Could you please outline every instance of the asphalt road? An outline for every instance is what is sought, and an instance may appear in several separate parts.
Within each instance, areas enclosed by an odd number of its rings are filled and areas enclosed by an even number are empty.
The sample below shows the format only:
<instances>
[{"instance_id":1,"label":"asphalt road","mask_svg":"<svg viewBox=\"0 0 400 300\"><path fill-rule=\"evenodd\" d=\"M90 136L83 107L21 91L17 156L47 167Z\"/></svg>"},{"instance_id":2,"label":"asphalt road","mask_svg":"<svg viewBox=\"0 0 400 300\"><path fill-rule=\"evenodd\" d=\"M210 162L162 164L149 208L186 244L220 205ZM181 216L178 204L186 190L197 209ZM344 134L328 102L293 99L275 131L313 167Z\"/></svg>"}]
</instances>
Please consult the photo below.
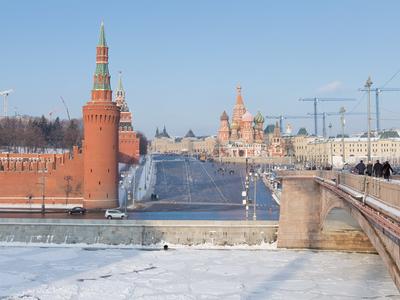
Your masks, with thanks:
<instances>
[{"instance_id":1,"label":"asphalt road","mask_svg":"<svg viewBox=\"0 0 400 300\"><path fill-rule=\"evenodd\" d=\"M161 211L165 213L170 212L176 218L177 212L184 212L192 217L196 212L200 218L213 219L238 219L242 220L246 218L245 209L242 203L242 198L241 194L244 189L245 166L241 164L230 164L226 163L222 164L213 162L202 162L194 158L172 155L154 155L153 159L156 169L156 182L154 191L159 197L157 201L147 201L146 206L142 211L155 213ZM272 198L270 192L260 180L257 181L257 208L256 212L258 220L277 220L279 217L279 207ZM251 183L249 193L252 200L254 197L254 183ZM253 208L250 206L249 214L253 217Z\"/></svg>"}]
</instances>

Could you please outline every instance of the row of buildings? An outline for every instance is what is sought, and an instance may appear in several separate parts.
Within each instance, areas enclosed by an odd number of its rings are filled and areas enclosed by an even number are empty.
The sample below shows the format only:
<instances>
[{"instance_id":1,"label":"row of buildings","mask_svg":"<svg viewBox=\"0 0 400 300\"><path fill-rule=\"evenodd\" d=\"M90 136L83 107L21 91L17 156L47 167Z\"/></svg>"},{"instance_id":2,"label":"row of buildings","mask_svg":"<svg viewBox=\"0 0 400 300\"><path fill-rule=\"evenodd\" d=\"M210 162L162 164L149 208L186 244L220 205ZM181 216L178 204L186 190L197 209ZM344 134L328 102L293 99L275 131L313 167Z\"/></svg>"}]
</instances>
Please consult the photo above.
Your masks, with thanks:
<instances>
[{"instance_id":1,"label":"row of buildings","mask_svg":"<svg viewBox=\"0 0 400 300\"><path fill-rule=\"evenodd\" d=\"M304 128L300 129L296 135L292 135L290 124L285 133L281 132L278 124L269 124L264 128L265 119L259 111L254 117L246 108L242 94L242 88L238 85L231 120L225 110L221 115L219 129L216 136L196 137L190 129L184 137L171 138L165 128L160 132L157 128L155 137L151 144L151 151L161 153L191 153L195 154L204 153L211 156L234 158L247 157L276 158L287 158L288 162L317 166L330 166L341 167L345 163L353 164L362 159L366 160L368 153L368 140L364 135L341 138L326 138L310 136ZM382 132L371 139L371 156L373 160L389 160L396 164L400 163L400 136L396 130Z\"/></svg>"},{"instance_id":2,"label":"row of buildings","mask_svg":"<svg viewBox=\"0 0 400 300\"><path fill-rule=\"evenodd\" d=\"M161 153L190 154L206 154L211 155L215 154L215 151L217 142L215 136L204 136L196 137L191 128L184 137L171 138L164 125L164 130L160 133L157 127L156 133L154 138L150 144L150 150L154 153Z\"/></svg>"},{"instance_id":3,"label":"row of buildings","mask_svg":"<svg viewBox=\"0 0 400 300\"><path fill-rule=\"evenodd\" d=\"M368 138L361 136L338 138L333 137L324 139L318 137L302 135L304 136L296 136L292 138L293 150L293 155L297 163L321 166L330 166L341 167L344 163L353 164L361 160L366 161L368 156ZM392 134L388 135L389 130L384 132L375 137L371 137L371 158L373 161L378 160L383 161L388 160L395 164L400 164L400 137L397 131L391 130Z\"/></svg>"}]
</instances>

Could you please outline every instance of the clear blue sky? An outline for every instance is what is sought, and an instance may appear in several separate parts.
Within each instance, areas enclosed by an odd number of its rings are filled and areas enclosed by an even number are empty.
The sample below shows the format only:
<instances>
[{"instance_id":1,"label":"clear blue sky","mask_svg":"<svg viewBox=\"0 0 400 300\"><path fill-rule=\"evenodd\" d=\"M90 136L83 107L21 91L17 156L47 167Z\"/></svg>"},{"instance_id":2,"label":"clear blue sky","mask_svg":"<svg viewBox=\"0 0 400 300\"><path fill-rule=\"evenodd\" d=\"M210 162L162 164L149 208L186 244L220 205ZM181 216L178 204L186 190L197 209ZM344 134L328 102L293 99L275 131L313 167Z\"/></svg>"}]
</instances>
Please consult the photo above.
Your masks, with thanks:
<instances>
[{"instance_id":1,"label":"clear blue sky","mask_svg":"<svg viewBox=\"0 0 400 300\"><path fill-rule=\"evenodd\" d=\"M400 67L400 1L197 1L12 1L0 0L0 90L12 88L16 92L9 97L11 111L15 106L21 114L46 115L53 110L61 117L66 118L59 96L64 96L74 117L81 117L81 106L89 99L95 65L95 49L98 39L100 21L104 20L107 40L110 50L110 70L115 88L119 70L123 71L123 79L129 105L134 114L134 127L152 137L156 127L166 125L170 135L183 135L191 127L196 134L215 134L219 125L219 116L224 109L231 115L235 97L235 85L241 83L246 107L254 114L259 110L264 114L280 114L303 115L312 111L312 104L299 102L298 97L324 96L329 97L362 97L359 91L369 74L378 86L384 84ZM388 119L398 118L400 93L388 92L382 95L382 117ZM366 97L359 102L337 103L323 103L319 111L338 111L342 104L349 110L366 111ZM366 128L366 117L354 116L347 119L348 131L355 132ZM296 132L302 124L312 133L313 120L292 120ZM400 121L382 121L384 127L400 127ZM400 74L390 82L387 87L400 87ZM339 128L338 117L331 117L334 133Z\"/></svg>"}]
</instances>

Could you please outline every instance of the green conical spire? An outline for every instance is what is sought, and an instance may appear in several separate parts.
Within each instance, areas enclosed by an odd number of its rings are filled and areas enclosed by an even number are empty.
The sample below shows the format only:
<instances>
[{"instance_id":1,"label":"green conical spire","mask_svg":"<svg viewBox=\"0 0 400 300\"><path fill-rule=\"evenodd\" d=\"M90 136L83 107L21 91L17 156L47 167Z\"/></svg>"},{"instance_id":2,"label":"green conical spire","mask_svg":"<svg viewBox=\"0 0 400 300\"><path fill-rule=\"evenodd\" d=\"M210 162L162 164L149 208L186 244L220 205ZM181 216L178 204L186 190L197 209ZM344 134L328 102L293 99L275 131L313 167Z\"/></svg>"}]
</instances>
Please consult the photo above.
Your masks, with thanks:
<instances>
[{"instance_id":1,"label":"green conical spire","mask_svg":"<svg viewBox=\"0 0 400 300\"><path fill-rule=\"evenodd\" d=\"M105 38L104 25L103 20L101 23L100 34L98 46L102 46L107 47L106 39Z\"/></svg>"},{"instance_id":2,"label":"green conical spire","mask_svg":"<svg viewBox=\"0 0 400 300\"><path fill-rule=\"evenodd\" d=\"M103 21L101 24L99 42L97 46L96 57L96 63L95 78L93 86L93 90L111 90L110 82L110 77L108 67L108 49L105 38L104 27Z\"/></svg>"}]
</instances>

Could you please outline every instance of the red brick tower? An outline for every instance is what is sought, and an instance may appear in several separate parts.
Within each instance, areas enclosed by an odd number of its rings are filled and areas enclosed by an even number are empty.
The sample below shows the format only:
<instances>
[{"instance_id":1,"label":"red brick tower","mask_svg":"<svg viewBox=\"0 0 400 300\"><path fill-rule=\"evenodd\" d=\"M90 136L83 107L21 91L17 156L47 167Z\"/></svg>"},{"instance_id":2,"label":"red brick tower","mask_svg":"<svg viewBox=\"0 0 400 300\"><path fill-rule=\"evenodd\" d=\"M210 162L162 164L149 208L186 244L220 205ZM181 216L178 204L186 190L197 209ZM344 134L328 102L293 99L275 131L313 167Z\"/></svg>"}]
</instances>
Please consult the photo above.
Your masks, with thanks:
<instances>
[{"instance_id":1,"label":"red brick tower","mask_svg":"<svg viewBox=\"0 0 400 300\"><path fill-rule=\"evenodd\" d=\"M129 164L133 164L138 162L140 156L139 149L139 145L140 139L137 134L133 129L132 122L132 114L129 110L125 97L125 91L122 84L122 77L120 71L118 85L115 91L116 96L115 101L120 108L121 114L120 112L119 135L119 162Z\"/></svg>"},{"instance_id":2,"label":"red brick tower","mask_svg":"<svg viewBox=\"0 0 400 300\"><path fill-rule=\"evenodd\" d=\"M108 49L105 38L103 22L101 26L99 42L96 49L96 70L94 76L94 82L91 94L91 99L83 108L84 138L84 186L83 205L88 208L109 208L118 206L118 130L120 115L120 110L116 103L112 101L112 93L110 83L110 77L108 69Z\"/></svg>"}]
</instances>

